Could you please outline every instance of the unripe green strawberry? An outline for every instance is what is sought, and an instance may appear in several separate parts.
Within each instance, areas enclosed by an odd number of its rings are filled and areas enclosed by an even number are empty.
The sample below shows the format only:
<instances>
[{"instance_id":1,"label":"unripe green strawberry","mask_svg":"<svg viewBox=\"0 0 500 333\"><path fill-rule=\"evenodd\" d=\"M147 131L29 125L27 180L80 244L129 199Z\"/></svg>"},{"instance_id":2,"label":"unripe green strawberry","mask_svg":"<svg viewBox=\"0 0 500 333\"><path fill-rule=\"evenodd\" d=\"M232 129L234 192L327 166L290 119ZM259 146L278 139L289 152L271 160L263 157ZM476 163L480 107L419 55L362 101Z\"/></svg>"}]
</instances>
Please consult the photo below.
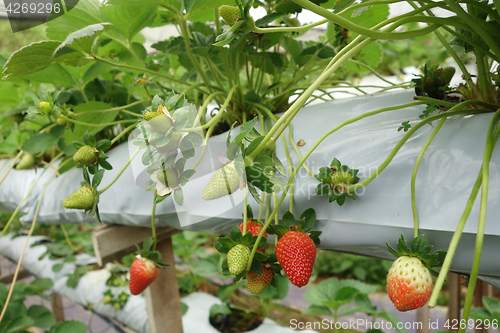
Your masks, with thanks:
<instances>
[{"instance_id":1,"label":"unripe green strawberry","mask_svg":"<svg viewBox=\"0 0 500 333\"><path fill-rule=\"evenodd\" d=\"M182 138L183 138L183 134L178 132L174 132L170 140L165 146L159 147L158 148L159 151L166 152L171 152L175 151L179 148L179 144Z\"/></svg>"},{"instance_id":2,"label":"unripe green strawberry","mask_svg":"<svg viewBox=\"0 0 500 333\"><path fill-rule=\"evenodd\" d=\"M387 291L390 298L398 310L403 312L413 310L424 306L429 299L433 289L432 277L429 271L418 258L405 256L402 256L395 260L387 276Z\"/></svg>"},{"instance_id":3,"label":"unripe green strawberry","mask_svg":"<svg viewBox=\"0 0 500 333\"><path fill-rule=\"evenodd\" d=\"M127 301L129 296L125 293L121 293L119 296L119 300L122 302L126 302Z\"/></svg>"},{"instance_id":4,"label":"unripe green strawberry","mask_svg":"<svg viewBox=\"0 0 500 333\"><path fill-rule=\"evenodd\" d=\"M350 173L345 171L337 171L332 174L330 178L330 181L334 186L338 184L344 184L348 185L353 184L354 180L354 176Z\"/></svg>"},{"instance_id":5,"label":"unripe green strawberry","mask_svg":"<svg viewBox=\"0 0 500 333\"><path fill-rule=\"evenodd\" d=\"M94 191L91 186L85 185L77 190L68 197L64 199L62 204L65 208L72 209L80 209L89 210L93 207L95 199Z\"/></svg>"},{"instance_id":6,"label":"unripe green strawberry","mask_svg":"<svg viewBox=\"0 0 500 333\"><path fill-rule=\"evenodd\" d=\"M16 166L17 171L18 170L29 169L35 166L36 162L36 160L34 156L30 153L24 152L19 162Z\"/></svg>"},{"instance_id":7,"label":"unripe green strawberry","mask_svg":"<svg viewBox=\"0 0 500 333\"><path fill-rule=\"evenodd\" d=\"M103 300L103 304L107 304L111 303L112 299L112 296L109 294L105 295L105 296Z\"/></svg>"},{"instance_id":8,"label":"unripe green strawberry","mask_svg":"<svg viewBox=\"0 0 500 333\"><path fill-rule=\"evenodd\" d=\"M52 109L49 102L43 101L42 101L38 103L38 106L42 113L46 115L49 115L47 114L51 113Z\"/></svg>"},{"instance_id":9,"label":"unripe green strawberry","mask_svg":"<svg viewBox=\"0 0 500 333\"><path fill-rule=\"evenodd\" d=\"M178 185L179 185L179 173L176 167L167 169L163 170L160 170L157 175L158 180L163 184L168 187L174 187Z\"/></svg>"},{"instance_id":10,"label":"unripe green strawberry","mask_svg":"<svg viewBox=\"0 0 500 333\"><path fill-rule=\"evenodd\" d=\"M114 310L120 310L122 307L120 303L118 302L114 302L113 305Z\"/></svg>"},{"instance_id":11,"label":"unripe green strawberry","mask_svg":"<svg viewBox=\"0 0 500 333\"><path fill-rule=\"evenodd\" d=\"M98 152L95 148L88 145L85 145L77 150L73 156L73 160L78 163L85 165L91 165L96 163L96 157L98 156Z\"/></svg>"},{"instance_id":12,"label":"unripe green strawberry","mask_svg":"<svg viewBox=\"0 0 500 333\"><path fill-rule=\"evenodd\" d=\"M173 125L173 118L165 113L166 109L164 106L160 106L158 111L149 111L144 114L144 118L148 123L156 132L161 133L166 133Z\"/></svg>"},{"instance_id":13,"label":"unripe green strawberry","mask_svg":"<svg viewBox=\"0 0 500 333\"><path fill-rule=\"evenodd\" d=\"M265 288L269 285L272 279L273 274L271 268L263 266L263 270L262 275L258 275L250 270L247 274L247 288L251 293L256 295L262 293Z\"/></svg>"},{"instance_id":14,"label":"unripe green strawberry","mask_svg":"<svg viewBox=\"0 0 500 333\"><path fill-rule=\"evenodd\" d=\"M233 26L235 23L241 19L240 12L239 8L237 6L223 5L219 7L219 10L220 14L224 20L229 26Z\"/></svg>"},{"instance_id":15,"label":"unripe green strawberry","mask_svg":"<svg viewBox=\"0 0 500 333\"><path fill-rule=\"evenodd\" d=\"M444 67L439 75L439 76L443 82L444 87L445 86L449 84L456 71L454 67Z\"/></svg>"},{"instance_id":16,"label":"unripe green strawberry","mask_svg":"<svg viewBox=\"0 0 500 333\"><path fill-rule=\"evenodd\" d=\"M58 117L56 121L56 123L60 126L66 126L68 121L66 119L59 117Z\"/></svg>"},{"instance_id":17,"label":"unripe green strawberry","mask_svg":"<svg viewBox=\"0 0 500 333\"><path fill-rule=\"evenodd\" d=\"M233 160L223 166L217 170L205 189L204 190L202 196L204 200L213 200L233 193L238 189L240 184L240 180Z\"/></svg>"},{"instance_id":18,"label":"unripe green strawberry","mask_svg":"<svg viewBox=\"0 0 500 333\"><path fill-rule=\"evenodd\" d=\"M310 236L302 232L296 231L288 231L284 236L279 239L276 248L276 256L281 266L284 270L286 275L293 284L298 287L301 287L307 284L311 276L316 254L316 246Z\"/></svg>"},{"instance_id":19,"label":"unripe green strawberry","mask_svg":"<svg viewBox=\"0 0 500 333\"><path fill-rule=\"evenodd\" d=\"M238 275L245 271L247 265L250 257L251 249L246 246L242 244L237 244L228 252L227 257L227 261L230 273L234 275Z\"/></svg>"}]
</instances>

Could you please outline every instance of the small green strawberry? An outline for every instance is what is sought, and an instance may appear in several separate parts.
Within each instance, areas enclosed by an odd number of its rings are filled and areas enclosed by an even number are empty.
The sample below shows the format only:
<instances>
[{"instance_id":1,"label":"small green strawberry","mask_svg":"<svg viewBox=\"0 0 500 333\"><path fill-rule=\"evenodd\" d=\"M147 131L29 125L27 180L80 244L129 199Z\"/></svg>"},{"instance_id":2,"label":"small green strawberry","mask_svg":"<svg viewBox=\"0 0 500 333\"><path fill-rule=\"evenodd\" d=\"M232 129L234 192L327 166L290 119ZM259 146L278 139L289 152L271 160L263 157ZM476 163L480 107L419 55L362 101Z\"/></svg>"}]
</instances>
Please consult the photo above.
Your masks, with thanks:
<instances>
[{"instance_id":1,"label":"small green strawberry","mask_svg":"<svg viewBox=\"0 0 500 333\"><path fill-rule=\"evenodd\" d=\"M359 170L351 169L347 165L342 165L338 159L334 158L330 166L331 167L321 167L315 177L321 182L317 187L315 192L319 195L329 195L329 202L337 201L337 203L341 206L345 203L346 197L355 200L355 193L346 190L347 186L357 183L359 180L357 174Z\"/></svg>"},{"instance_id":2,"label":"small green strawberry","mask_svg":"<svg viewBox=\"0 0 500 333\"><path fill-rule=\"evenodd\" d=\"M113 298L111 294L106 294L103 299L103 304L107 304L111 303L111 302Z\"/></svg>"},{"instance_id":3,"label":"small green strawberry","mask_svg":"<svg viewBox=\"0 0 500 333\"><path fill-rule=\"evenodd\" d=\"M121 304L118 302L114 302L113 305L114 310L118 311L119 310L122 308Z\"/></svg>"},{"instance_id":4,"label":"small green strawberry","mask_svg":"<svg viewBox=\"0 0 500 333\"><path fill-rule=\"evenodd\" d=\"M237 171L235 165L234 160L222 166L222 167L217 170L212 178L204 190L202 196L204 200L213 200L233 193L239 188L240 184L240 179Z\"/></svg>"},{"instance_id":5,"label":"small green strawberry","mask_svg":"<svg viewBox=\"0 0 500 333\"><path fill-rule=\"evenodd\" d=\"M68 197L64 199L62 204L65 208L72 209L80 209L89 210L93 207L95 200L95 196L94 191L92 187L87 185L84 185L78 189Z\"/></svg>"},{"instance_id":6,"label":"small green strawberry","mask_svg":"<svg viewBox=\"0 0 500 333\"><path fill-rule=\"evenodd\" d=\"M38 103L38 106L40 110L43 114L47 115L51 113L52 109L49 102L43 101L42 101Z\"/></svg>"},{"instance_id":7,"label":"small green strawberry","mask_svg":"<svg viewBox=\"0 0 500 333\"><path fill-rule=\"evenodd\" d=\"M235 23L241 19L240 11L238 7L237 6L223 5L219 7L219 10L220 14L224 20L229 26L233 26Z\"/></svg>"},{"instance_id":8,"label":"small green strawberry","mask_svg":"<svg viewBox=\"0 0 500 333\"><path fill-rule=\"evenodd\" d=\"M73 156L73 160L78 163L85 165L91 165L96 163L97 161L98 155L99 153L97 149L88 145L85 145L78 149Z\"/></svg>"},{"instance_id":9,"label":"small green strawberry","mask_svg":"<svg viewBox=\"0 0 500 333\"><path fill-rule=\"evenodd\" d=\"M124 292L122 292L119 296L119 300L122 302L127 302L129 295Z\"/></svg>"},{"instance_id":10,"label":"small green strawberry","mask_svg":"<svg viewBox=\"0 0 500 333\"><path fill-rule=\"evenodd\" d=\"M249 260L251 251L249 247L245 245L241 244L237 244L228 252L227 257L227 261L230 273L234 275L239 275L245 270Z\"/></svg>"},{"instance_id":11,"label":"small green strawberry","mask_svg":"<svg viewBox=\"0 0 500 333\"><path fill-rule=\"evenodd\" d=\"M247 274L247 288L251 293L256 295L262 293L265 288L270 284L273 276L272 268L265 266L262 267L263 271L261 275L257 274L250 270Z\"/></svg>"},{"instance_id":12,"label":"small green strawberry","mask_svg":"<svg viewBox=\"0 0 500 333\"><path fill-rule=\"evenodd\" d=\"M21 170L33 168L36 164L36 160L34 156L30 153L24 152L19 162L16 166L15 168L18 170Z\"/></svg>"},{"instance_id":13,"label":"small green strawberry","mask_svg":"<svg viewBox=\"0 0 500 333\"><path fill-rule=\"evenodd\" d=\"M60 126L66 126L68 121L66 119L59 117L58 117L56 121L56 123Z\"/></svg>"},{"instance_id":14,"label":"small green strawberry","mask_svg":"<svg viewBox=\"0 0 500 333\"><path fill-rule=\"evenodd\" d=\"M157 111L149 111L144 114L144 118L148 123L156 132L161 133L165 133L173 126L174 120L170 115L167 109L162 105L160 105Z\"/></svg>"}]
</instances>

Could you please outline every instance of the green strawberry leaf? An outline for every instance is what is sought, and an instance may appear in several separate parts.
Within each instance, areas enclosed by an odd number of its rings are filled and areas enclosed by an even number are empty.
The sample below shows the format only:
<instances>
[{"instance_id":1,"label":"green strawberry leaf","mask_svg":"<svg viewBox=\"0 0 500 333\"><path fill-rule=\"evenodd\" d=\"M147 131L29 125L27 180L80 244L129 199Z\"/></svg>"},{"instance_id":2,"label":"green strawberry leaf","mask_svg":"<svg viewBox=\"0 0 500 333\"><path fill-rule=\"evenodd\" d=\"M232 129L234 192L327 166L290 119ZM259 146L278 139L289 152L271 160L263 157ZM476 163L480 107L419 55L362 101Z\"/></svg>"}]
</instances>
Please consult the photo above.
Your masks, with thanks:
<instances>
[{"instance_id":1,"label":"green strawberry leaf","mask_svg":"<svg viewBox=\"0 0 500 333\"><path fill-rule=\"evenodd\" d=\"M148 237L150 238L145 239L143 243L143 249L145 252L149 252L154 242L154 241L153 237Z\"/></svg>"},{"instance_id":2,"label":"green strawberry leaf","mask_svg":"<svg viewBox=\"0 0 500 333\"><path fill-rule=\"evenodd\" d=\"M91 184L90 181L90 177L88 172L86 168L81 169L83 170L83 176L85 183L89 185Z\"/></svg>"},{"instance_id":3,"label":"green strawberry leaf","mask_svg":"<svg viewBox=\"0 0 500 333\"><path fill-rule=\"evenodd\" d=\"M236 225L235 227L234 225L230 232L230 238L236 243L240 243L242 239L242 235L243 237L241 230L238 228L240 227Z\"/></svg>"},{"instance_id":4,"label":"green strawberry leaf","mask_svg":"<svg viewBox=\"0 0 500 333\"><path fill-rule=\"evenodd\" d=\"M400 254L391 247L388 242L386 242L386 246L387 246L389 252L393 254L394 256L399 257L400 257Z\"/></svg>"},{"instance_id":5,"label":"green strawberry leaf","mask_svg":"<svg viewBox=\"0 0 500 333\"><path fill-rule=\"evenodd\" d=\"M285 168L282 163L277 156L275 152L274 152L272 156L272 159L275 165L275 167L279 174L280 174L285 177L287 176L287 173Z\"/></svg>"},{"instance_id":6,"label":"green strawberry leaf","mask_svg":"<svg viewBox=\"0 0 500 333\"><path fill-rule=\"evenodd\" d=\"M99 140L101 141L97 142L96 147L99 151L107 151L111 146L111 141L106 139L104 140Z\"/></svg>"},{"instance_id":7,"label":"green strawberry leaf","mask_svg":"<svg viewBox=\"0 0 500 333\"><path fill-rule=\"evenodd\" d=\"M253 185L249 183L247 183L247 187L250 193L256 202L260 205L262 204L262 202L259 196L257 191Z\"/></svg>"},{"instance_id":8,"label":"green strawberry leaf","mask_svg":"<svg viewBox=\"0 0 500 333\"><path fill-rule=\"evenodd\" d=\"M226 237L219 237L218 240L222 246L229 250L230 249L234 247L237 243L231 239Z\"/></svg>"},{"instance_id":9,"label":"green strawberry leaf","mask_svg":"<svg viewBox=\"0 0 500 333\"><path fill-rule=\"evenodd\" d=\"M316 222L316 214L314 209L313 208L309 208L302 213L300 217L302 220L302 218L305 219L305 230L306 232L312 230Z\"/></svg>"},{"instance_id":10,"label":"green strawberry leaf","mask_svg":"<svg viewBox=\"0 0 500 333\"><path fill-rule=\"evenodd\" d=\"M416 237L412 241L411 245L411 249L414 255L415 254L427 254L431 251L432 247L433 246L428 245L428 241L424 235L420 235Z\"/></svg>"},{"instance_id":11,"label":"green strawberry leaf","mask_svg":"<svg viewBox=\"0 0 500 333\"><path fill-rule=\"evenodd\" d=\"M336 158L335 157L331 163L330 168L333 168L337 170L340 170L341 166L341 165L340 161Z\"/></svg>"},{"instance_id":12,"label":"green strawberry leaf","mask_svg":"<svg viewBox=\"0 0 500 333\"><path fill-rule=\"evenodd\" d=\"M96 146L96 142L92 135L87 131L86 130L83 136L84 143L92 147L94 147Z\"/></svg>"},{"instance_id":13,"label":"green strawberry leaf","mask_svg":"<svg viewBox=\"0 0 500 333\"><path fill-rule=\"evenodd\" d=\"M260 261L259 261L254 258L252 262L251 269L251 271L258 275L262 275L263 271L262 265L261 265Z\"/></svg>"},{"instance_id":14,"label":"green strawberry leaf","mask_svg":"<svg viewBox=\"0 0 500 333\"><path fill-rule=\"evenodd\" d=\"M275 235L279 238L283 237L288 231L289 230L282 225L269 225L269 226L267 229L267 233L270 234Z\"/></svg>"},{"instance_id":15,"label":"green strawberry leaf","mask_svg":"<svg viewBox=\"0 0 500 333\"><path fill-rule=\"evenodd\" d=\"M257 248L259 249L263 247L267 244L267 239L266 237L262 237L261 240L260 240ZM252 245L253 247L253 244L257 241L258 237L259 236L253 236Z\"/></svg>"},{"instance_id":16,"label":"green strawberry leaf","mask_svg":"<svg viewBox=\"0 0 500 333\"><path fill-rule=\"evenodd\" d=\"M259 261L266 262L269 258L269 257L261 252L257 251L256 253L255 251L254 259L255 259Z\"/></svg>"},{"instance_id":17,"label":"green strawberry leaf","mask_svg":"<svg viewBox=\"0 0 500 333\"><path fill-rule=\"evenodd\" d=\"M319 195L325 195L329 194L330 190L330 184L326 183L321 183L317 185L316 190L316 194ZM334 200L330 200L331 203Z\"/></svg>"},{"instance_id":18,"label":"green strawberry leaf","mask_svg":"<svg viewBox=\"0 0 500 333\"><path fill-rule=\"evenodd\" d=\"M241 239L241 243L251 248L253 245L253 237L250 231L248 231Z\"/></svg>"},{"instance_id":19,"label":"green strawberry leaf","mask_svg":"<svg viewBox=\"0 0 500 333\"><path fill-rule=\"evenodd\" d=\"M104 173L105 170L103 169L99 169L95 174L92 180L92 187L95 189L99 186L102 180Z\"/></svg>"},{"instance_id":20,"label":"green strawberry leaf","mask_svg":"<svg viewBox=\"0 0 500 333\"><path fill-rule=\"evenodd\" d=\"M282 218L282 225L286 227L287 228L291 226L296 225L296 221L294 216L291 212L287 211L288 212L285 212Z\"/></svg>"},{"instance_id":21,"label":"green strawberry leaf","mask_svg":"<svg viewBox=\"0 0 500 333\"><path fill-rule=\"evenodd\" d=\"M184 198L183 196L183 192L182 188L177 188L179 189L174 190L174 198L177 205L182 206Z\"/></svg>"},{"instance_id":22,"label":"green strawberry leaf","mask_svg":"<svg viewBox=\"0 0 500 333\"><path fill-rule=\"evenodd\" d=\"M298 231L303 232L305 231L305 227L306 223L304 218L302 218L297 221Z\"/></svg>"},{"instance_id":23,"label":"green strawberry leaf","mask_svg":"<svg viewBox=\"0 0 500 333\"><path fill-rule=\"evenodd\" d=\"M252 209L250 205L247 205L247 219L251 220L252 218L253 220L253 213Z\"/></svg>"},{"instance_id":24,"label":"green strawberry leaf","mask_svg":"<svg viewBox=\"0 0 500 333\"><path fill-rule=\"evenodd\" d=\"M319 173L314 176L320 181L328 183L330 179L331 171L331 169L327 167L322 167L319 169Z\"/></svg>"},{"instance_id":25,"label":"green strawberry leaf","mask_svg":"<svg viewBox=\"0 0 500 333\"><path fill-rule=\"evenodd\" d=\"M218 252L222 254L226 254L228 253L230 249L225 247L226 246L223 246L221 242L219 242L219 241L215 243L215 248Z\"/></svg>"},{"instance_id":26,"label":"green strawberry leaf","mask_svg":"<svg viewBox=\"0 0 500 333\"><path fill-rule=\"evenodd\" d=\"M398 252L399 252L401 256L405 256L405 255L409 256L412 254L410 250L407 246L407 244L405 240L403 235L401 235L397 245Z\"/></svg>"}]
</instances>

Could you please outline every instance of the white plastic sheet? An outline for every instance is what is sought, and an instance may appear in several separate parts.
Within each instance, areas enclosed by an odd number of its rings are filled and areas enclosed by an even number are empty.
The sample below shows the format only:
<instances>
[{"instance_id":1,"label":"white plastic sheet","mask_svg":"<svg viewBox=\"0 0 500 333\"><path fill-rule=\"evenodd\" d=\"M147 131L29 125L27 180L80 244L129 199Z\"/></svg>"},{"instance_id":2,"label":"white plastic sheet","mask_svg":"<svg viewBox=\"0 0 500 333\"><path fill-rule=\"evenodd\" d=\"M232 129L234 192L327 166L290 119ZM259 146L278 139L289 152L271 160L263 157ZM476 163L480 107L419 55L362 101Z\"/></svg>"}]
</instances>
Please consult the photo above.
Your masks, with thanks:
<instances>
[{"instance_id":1,"label":"white plastic sheet","mask_svg":"<svg viewBox=\"0 0 500 333\"><path fill-rule=\"evenodd\" d=\"M301 169L295 181L295 212L299 213L312 206L316 211L318 220L317 229L322 230L322 248L389 259L393 258L385 248L385 241L394 245L402 232L408 240L412 238L413 221L410 196L410 179L414 163L423 145L436 126L436 122L420 129L401 149L387 168L354 201L348 200L341 208L335 203L329 204L326 196L315 196L314 191L318 181ZM416 198L421 232L427 236L434 248L446 250L481 166L486 133L492 114L456 116L446 121L423 158L417 178ZM353 168L360 169L359 177L365 178L385 160L405 132L397 130L402 122L409 120L416 123L425 106L414 106L369 117L349 125L326 138L311 155L307 163L315 173L322 166L328 166L334 157ZM179 208L170 197L157 206L157 226L170 225L176 228L205 231L217 234L227 233L234 224L240 221L243 208L242 191L237 191L230 196L208 202L202 200L201 195L213 172L218 168L216 155L223 155L227 133L210 139L206 155L190 182L184 187L185 204ZM377 109L413 102L413 90L364 96L324 103L304 108L292 121L294 140L304 139L305 145L300 150L303 155L322 134L342 122ZM153 195L141 186L146 179L139 154L114 185L102 195L99 207L103 221L109 223L149 226ZM497 148L490 165L490 184L484 246L480 273L494 277L500 277L500 263L495 256L499 249L500 224L496 223L500 212L500 189L494 184L500 184L500 155ZM44 198L38 221L45 223L81 223L84 219L83 212L63 209L61 201L80 186L81 171L75 169L64 174L51 183ZM471 270L479 208L479 196L471 213L452 265L452 270L465 273ZM136 148L123 145L109 152L109 161L115 169L105 174L102 184L108 184ZM286 166L284 150L279 139L277 153ZM30 223L35 215L33 206L23 220ZM294 166L300 160L289 146ZM258 205L250 198L254 212L258 211ZM286 203L278 212L281 217L287 208Z\"/></svg>"}]
</instances>

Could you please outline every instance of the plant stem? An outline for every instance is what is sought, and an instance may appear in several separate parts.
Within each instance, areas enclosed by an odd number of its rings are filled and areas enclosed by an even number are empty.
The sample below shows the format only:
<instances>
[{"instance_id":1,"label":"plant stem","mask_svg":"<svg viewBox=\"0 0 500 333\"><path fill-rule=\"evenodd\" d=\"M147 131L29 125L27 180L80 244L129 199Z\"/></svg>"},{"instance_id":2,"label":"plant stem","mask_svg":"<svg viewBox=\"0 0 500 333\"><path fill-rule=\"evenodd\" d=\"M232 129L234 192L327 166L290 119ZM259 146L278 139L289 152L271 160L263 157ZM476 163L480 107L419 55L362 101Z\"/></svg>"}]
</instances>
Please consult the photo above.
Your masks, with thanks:
<instances>
[{"instance_id":1,"label":"plant stem","mask_svg":"<svg viewBox=\"0 0 500 333\"><path fill-rule=\"evenodd\" d=\"M494 130L500 115L500 108L492 118L488 129L486 142L484 152L482 170L481 196L478 227L473 262L464 307L463 309L462 320L468 321L478 275L484 238L485 225L488 193L489 181L489 166L493 151ZM465 328L460 328L459 333L465 333Z\"/></svg>"},{"instance_id":2,"label":"plant stem","mask_svg":"<svg viewBox=\"0 0 500 333\"><path fill-rule=\"evenodd\" d=\"M78 250L71 241L68 234L66 229L64 225L65 224L60 224L60 226L63 232L65 238L67 242L71 249L75 252L79 251Z\"/></svg>"},{"instance_id":3,"label":"plant stem","mask_svg":"<svg viewBox=\"0 0 500 333\"><path fill-rule=\"evenodd\" d=\"M456 229L449 244L448 250L431 296L429 302L429 307L435 307L438 297L447 275L453 258L466 222L470 214L482 182L483 172L482 166L472 190ZM493 151L500 135L500 127L497 127L491 145L491 151Z\"/></svg>"},{"instance_id":4,"label":"plant stem","mask_svg":"<svg viewBox=\"0 0 500 333\"><path fill-rule=\"evenodd\" d=\"M0 181L0 186L6 178L7 176L13 168L17 161L21 156L23 153L23 151L21 149L20 151L14 158L12 162L6 171L4 175Z\"/></svg>"},{"instance_id":5,"label":"plant stem","mask_svg":"<svg viewBox=\"0 0 500 333\"><path fill-rule=\"evenodd\" d=\"M101 123L97 124L91 123L87 123L75 120L70 118L63 115L60 115L59 117L73 123L92 127L103 127L110 126L122 123L128 123L133 122L137 125L138 121L134 119L128 119L116 121L108 123Z\"/></svg>"},{"instance_id":6,"label":"plant stem","mask_svg":"<svg viewBox=\"0 0 500 333\"><path fill-rule=\"evenodd\" d=\"M328 19L324 19L313 23L298 27L276 27L260 28L254 25L253 24L252 31L259 33L285 32L296 32L307 31L314 27L327 23L331 20Z\"/></svg>"},{"instance_id":7,"label":"plant stem","mask_svg":"<svg viewBox=\"0 0 500 333\"><path fill-rule=\"evenodd\" d=\"M111 144L113 144L117 142L120 139L131 129L135 128L137 124L132 124L126 128L119 134L114 138L111 140Z\"/></svg>"},{"instance_id":8,"label":"plant stem","mask_svg":"<svg viewBox=\"0 0 500 333\"><path fill-rule=\"evenodd\" d=\"M469 114L482 113L486 111L478 109L464 110L460 110L456 111L452 108L446 112L426 118L410 129L403 137L393 149L389 155L383 163L371 174L366 179L359 183L351 185L345 187L345 191L352 192L362 188L369 184L372 181L387 167L399 150L404 144L413 134L415 132L423 126L428 123L443 117L449 117L453 115L462 114ZM462 106L465 102L456 106L455 108Z\"/></svg>"},{"instance_id":9,"label":"plant stem","mask_svg":"<svg viewBox=\"0 0 500 333\"><path fill-rule=\"evenodd\" d=\"M418 37L429 33L438 28L438 25L430 25L422 29L405 32L384 32L376 31L357 25L338 15L307 0L291 0L306 9L311 11L328 19L334 23L339 25L353 32L363 36L375 39L385 39L398 40Z\"/></svg>"},{"instance_id":10,"label":"plant stem","mask_svg":"<svg viewBox=\"0 0 500 333\"><path fill-rule=\"evenodd\" d=\"M151 219L151 224L152 234L153 240L152 251L155 251L157 242L157 236L156 234L155 219L156 201L157 195L155 191L153 202L152 214Z\"/></svg>"},{"instance_id":11,"label":"plant stem","mask_svg":"<svg viewBox=\"0 0 500 333\"><path fill-rule=\"evenodd\" d=\"M112 108L103 110L91 111L82 112L78 113L75 114L75 117L86 114L100 113L118 111L124 111L124 110L133 106L152 101L149 99L145 100L143 100L134 102L127 105ZM132 112L126 112L135 116L143 117L142 116L142 115Z\"/></svg>"},{"instance_id":12,"label":"plant stem","mask_svg":"<svg viewBox=\"0 0 500 333\"><path fill-rule=\"evenodd\" d=\"M415 163L411 179L411 199L412 207L414 222L414 237L417 237L419 233L418 231L419 225L418 216L415 197L416 187L415 185L417 173L422 159L426 151L430 145L432 141L439 131L443 125L447 118L442 118L438 124L425 143L420 152Z\"/></svg>"},{"instance_id":13,"label":"plant stem","mask_svg":"<svg viewBox=\"0 0 500 333\"><path fill-rule=\"evenodd\" d=\"M52 178L50 177L40 195L31 227L27 236L17 265L12 282L11 281L11 286L1 313L0 316L0 323L4 316L11 298L20 269L23 258L30 238L35 228L37 219L41 205L42 200L46 190ZM5 227L4 230L8 230ZM2 236L4 234L2 231Z\"/></svg>"},{"instance_id":14,"label":"plant stem","mask_svg":"<svg viewBox=\"0 0 500 333\"><path fill-rule=\"evenodd\" d=\"M5 235L10 226L10 225L22 206L30 194L41 177L50 167L55 161L64 155L64 152L61 152L57 155L48 163L46 168L40 173L31 186L28 190L26 194L18 205L15 210L12 214L7 223L0 234L0 238Z\"/></svg>"},{"instance_id":15,"label":"plant stem","mask_svg":"<svg viewBox=\"0 0 500 333\"><path fill-rule=\"evenodd\" d=\"M122 174L131 162L139 152L141 150L138 147L129 159L118 173L111 182L98 192L99 195L103 193L113 185Z\"/></svg>"}]
</instances>

